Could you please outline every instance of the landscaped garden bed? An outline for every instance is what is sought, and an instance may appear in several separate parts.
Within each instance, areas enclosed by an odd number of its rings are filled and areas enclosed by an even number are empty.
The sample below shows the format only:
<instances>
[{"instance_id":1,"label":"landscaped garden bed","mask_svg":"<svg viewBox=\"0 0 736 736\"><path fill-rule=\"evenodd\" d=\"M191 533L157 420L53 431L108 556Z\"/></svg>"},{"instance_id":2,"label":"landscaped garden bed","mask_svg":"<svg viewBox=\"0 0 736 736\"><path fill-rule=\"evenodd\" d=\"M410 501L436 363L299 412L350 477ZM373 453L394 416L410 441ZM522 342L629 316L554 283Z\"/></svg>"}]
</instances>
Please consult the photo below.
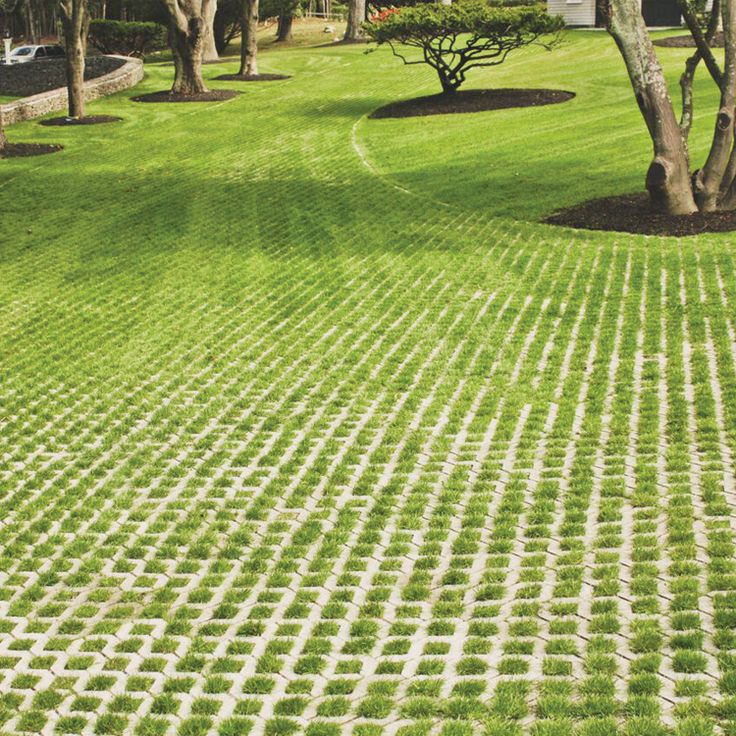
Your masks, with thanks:
<instances>
[{"instance_id":1,"label":"landscaped garden bed","mask_svg":"<svg viewBox=\"0 0 736 736\"><path fill-rule=\"evenodd\" d=\"M615 196L590 200L555 213L545 219L547 223L591 230L603 230L654 235L689 236L712 232L728 232L736 230L736 211L721 211L675 216L652 211L648 196L644 192L635 194Z\"/></svg>"},{"instance_id":2,"label":"landscaped garden bed","mask_svg":"<svg viewBox=\"0 0 736 736\"><path fill-rule=\"evenodd\" d=\"M133 96L131 100L135 102L150 103L180 103L203 102L214 102L230 100L240 93L236 90L207 90L209 91L186 95L168 91L162 91Z\"/></svg>"},{"instance_id":3,"label":"landscaped garden bed","mask_svg":"<svg viewBox=\"0 0 736 736\"><path fill-rule=\"evenodd\" d=\"M238 74L225 74L217 76L213 79L227 81L259 82L266 81L277 81L289 79L290 75L276 74L267 74L244 75Z\"/></svg>"},{"instance_id":4,"label":"landscaped garden bed","mask_svg":"<svg viewBox=\"0 0 736 736\"><path fill-rule=\"evenodd\" d=\"M691 34L687 33L683 35L671 36L656 39L653 43L657 46L668 48L695 48L695 43ZM719 31L715 33L711 45L715 48L723 48L724 44L723 33Z\"/></svg>"},{"instance_id":5,"label":"landscaped garden bed","mask_svg":"<svg viewBox=\"0 0 736 736\"><path fill-rule=\"evenodd\" d=\"M470 90L462 90L449 94L438 94L394 102L384 106L371 113L370 118L399 118L431 115L481 112L499 109L533 107L561 103L574 99L575 93L559 90L537 89L474 89Z\"/></svg>"},{"instance_id":6,"label":"landscaped garden bed","mask_svg":"<svg viewBox=\"0 0 736 736\"><path fill-rule=\"evenodd\" d=\"M118 122L123 119L117 116L99 115L90 115L79 119L75 118L71 118L64 116L45 119L39 124L49 127L60 127L80 125L93 125Z\"/></svg>"},{"instance_id":7,"label":"landscaped garden bed","mask_svg":"<svg viewBox=\"0 0 736 736\"><path fill-rule=\"evenodd\" d=\"M0 152L0 158L19 158L32 157L59 152L63 147L57 144L25 143L8 143Z\"/></svg>"}]
</instances>

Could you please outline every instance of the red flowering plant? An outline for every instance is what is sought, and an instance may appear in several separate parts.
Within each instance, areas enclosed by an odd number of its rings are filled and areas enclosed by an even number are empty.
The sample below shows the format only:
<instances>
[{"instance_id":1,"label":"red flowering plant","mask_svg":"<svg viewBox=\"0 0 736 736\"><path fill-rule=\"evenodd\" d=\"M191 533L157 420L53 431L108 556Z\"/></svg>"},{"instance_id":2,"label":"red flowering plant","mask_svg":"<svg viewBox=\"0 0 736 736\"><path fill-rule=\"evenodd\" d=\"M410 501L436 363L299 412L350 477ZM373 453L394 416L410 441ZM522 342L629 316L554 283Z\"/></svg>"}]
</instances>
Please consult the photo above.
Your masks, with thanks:
<instances>
[{"instance_id":1,"label":"red flowering plant","mask_svg":"<svg viewBox=\"0 0 736 736\"><path fill-rule=\"evenodd\" d=\"M390 7L382 10L374 14L370 18L370 23L381 23L385 21L392 15L398 12L401 9L394 7Z\"/></svg>"},{"instance_id":2,"label":"red flowering plant","mask_svg":"<svg viewBox=\"0 0 736 736\"><path fill-rule=\"evenodd\" d=\"M437 72L444 93L449 94L456 92L466 78L467 72L473 68L499 65L516 49L534 44L550 49L558 44L564 23L561 17L549 15L544 6L530 0L455 0L452 5L426 4L397 8L389 8L374 15L364 26L368 38L379 45L388 44L394 54L406 64L428 64ZM420 49L421 58L409 58L404 51L406 47Z\"/></svg>"}]
</instances>

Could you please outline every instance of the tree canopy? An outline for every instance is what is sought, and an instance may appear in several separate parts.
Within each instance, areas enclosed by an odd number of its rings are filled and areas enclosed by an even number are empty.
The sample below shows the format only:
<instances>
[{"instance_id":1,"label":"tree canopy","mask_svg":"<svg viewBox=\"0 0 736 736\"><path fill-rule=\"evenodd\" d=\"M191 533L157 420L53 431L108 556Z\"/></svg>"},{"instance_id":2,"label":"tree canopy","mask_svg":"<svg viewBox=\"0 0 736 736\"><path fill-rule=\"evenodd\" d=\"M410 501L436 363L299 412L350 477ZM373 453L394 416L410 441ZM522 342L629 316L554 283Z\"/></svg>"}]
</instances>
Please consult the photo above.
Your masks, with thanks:
<instances>
[{"instance_id":1,"label":"tree canopy","mask_svg":"<svg viewBox=\"0 0 736 736\"><path fill-rule=\"evenodd\" d=\"M557 41L557 34L563 27L562 18L548 14L543 5L517 2L490 2L486 0L458 0L451 5L427 4L387 9L373 16L365 26L368 37L378 44L389 44L395 56L407 64L427 63L437 72L444 91L450 93L458 89L465 80L467 72L474 68L500 65L516 49L536 43L550 49ZM421 58L408 58L401 46L421 49Z\"/></svg>"}]
</instances>

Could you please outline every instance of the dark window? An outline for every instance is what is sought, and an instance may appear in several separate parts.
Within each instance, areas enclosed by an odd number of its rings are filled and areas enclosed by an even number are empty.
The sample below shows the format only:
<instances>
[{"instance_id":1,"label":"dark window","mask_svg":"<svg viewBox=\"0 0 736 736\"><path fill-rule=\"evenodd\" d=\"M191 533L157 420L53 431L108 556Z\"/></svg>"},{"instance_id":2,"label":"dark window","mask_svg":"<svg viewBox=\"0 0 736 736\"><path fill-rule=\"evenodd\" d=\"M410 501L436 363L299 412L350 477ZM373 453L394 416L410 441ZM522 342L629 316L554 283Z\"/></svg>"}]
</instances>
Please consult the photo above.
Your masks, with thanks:
<instances>
[{"instance_id":1,"label":"dark window","mask_svg":"<svg viewBox=\"0 0 736 736\"><path fill-rule=\"evenodd\" d=\"M679 26L681 22L681 15L679 5L677 0L642 0L642 14L647 25L651 27L664 27Z\"/></svg>"}]
</instances>

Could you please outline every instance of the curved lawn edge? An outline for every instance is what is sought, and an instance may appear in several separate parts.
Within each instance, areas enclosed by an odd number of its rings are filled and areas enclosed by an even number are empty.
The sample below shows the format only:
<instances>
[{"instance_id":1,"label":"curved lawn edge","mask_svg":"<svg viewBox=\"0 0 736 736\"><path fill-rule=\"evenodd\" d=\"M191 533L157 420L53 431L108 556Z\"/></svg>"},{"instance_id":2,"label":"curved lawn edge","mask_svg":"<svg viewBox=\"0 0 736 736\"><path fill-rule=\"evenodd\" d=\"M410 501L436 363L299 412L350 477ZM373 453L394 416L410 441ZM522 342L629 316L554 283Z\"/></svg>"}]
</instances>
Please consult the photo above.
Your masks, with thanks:
<instances>
[{"instance_id":1,"label":"curved lawn edge","mask_svg":"<svg viewBox=\"0 0 736 736\"><path fill-rule=\"evenodd\" d=\"M50 113L65 109L68 103L67 90L64 86L56 89L19 99L0 106L0 119L5 126L15 123L34 119ZM134 86L142 80L144 75L143 61L140 59L111 55L114 58L120 58L126 62L120 67L98 78L86 81L84 85L85 100L89 102Z\"/></svg>"}]
</instances>

